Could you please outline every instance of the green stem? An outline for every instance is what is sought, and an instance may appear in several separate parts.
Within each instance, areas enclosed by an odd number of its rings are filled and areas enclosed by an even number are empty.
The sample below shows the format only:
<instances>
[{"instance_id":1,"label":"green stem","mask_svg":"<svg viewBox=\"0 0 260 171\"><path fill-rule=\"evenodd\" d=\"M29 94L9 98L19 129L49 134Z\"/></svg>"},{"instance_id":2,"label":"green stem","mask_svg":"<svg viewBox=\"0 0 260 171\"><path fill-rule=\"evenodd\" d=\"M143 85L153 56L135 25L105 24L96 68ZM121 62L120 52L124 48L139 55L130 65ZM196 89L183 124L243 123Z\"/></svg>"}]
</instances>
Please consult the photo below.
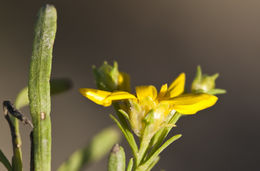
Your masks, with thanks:
<instances>
[{"instance_id":1,"label":"green stem","mask_svg":"<svg viewBox=\"0 0 260 171\"><path fill-rule=\"evenodd\" d=\"M52 59L52 55L53 47L56 31L57 15L55 7L51 5L47 5L40 9L38 15L38 19L35 27L35 31L32 56L30 68L29 83L28 89L30 105L30 110L34 127L33 132L33 147L34 157L33 166L35 171L51 171L51 127L50 110L51 106L50 97L50 79Z\"/></svg>"},{"instance_id":2,"label":"green stem","mask_svg":"<svg viewBox=\"0 0 260 171\"><path fill-rule=\"evenodd\" d=\"M126 129L113 115L110 115L111 119L115 120L114 121L117 125L125 137L131 149L135 160L137 159L137 154L138 150L137 146L135 147L136 146L132 144L136 144L134 139L131 138L131 134L133 136L130 131L130 135L129 132L128 133Z\"/></svg>"},{"instance_id":3,"label":"green stem","mask_svg":"<svg viewBox=\"0 0 260 171\"><path fill-rule=\"evenodd\" d=\"M19 125L18 121L15 117L16 113L17 115L18 110L15 109L12 105L10 101L4 101L3 103L3 107L5 118L7 121L9 125L11 134L13 150L12 163L12 169L15 171L22 171L22 164L21 147L21 140L19 130Z\"/></svg>"},{"instance_id":4,"label":"green stem","mask_svg":"<svg viewBox=\"0 0 260 171\"><path fill-rule=\"evenodd\" d=\"M156 133L151 142L150 146L151 148L154 144L154 146L151 151L150 154L153 154L161 145L169 133L171 131L172 127L167 127L165 128L164 128L157 133ZM172 118L169 122L169 124L171 124L175 125L182 115L183 114L181 114L177 112L176 112Z\"/></svg>"},{"instance_id":5,"label":"green stem","mask_svg":"<svg viewBox=\"0 0 260 171\"><path fill-rule=\"evenodd\" d=\"M138 171L145 171L149 168L150 170L156 163L158 159L159 161L158 157L160 153L172 143L178 139L183 135L179 134L177 135L176 135L172 137L168 140L150 156L147 161L146 161L135 170Z\"/></svg>"},{"instance_id":6,"label":"green stem","mask_svg":"<svg viewBox=\"0 0 260 171\"><path fill-rule=\"evenodd\" d=\"M136 167L138 167L143 159L144 159L145 156L148 148L149 146L150 140L149 138L145 138L143 139L142 139L140 144L140 148L138 152L138 153L137 157L138 156L135 165L136 163Z\"/></svg>"},{"instance_id":7,"label":"green stem","mask_svg":"<svg viewBox=\"0 0 260 171\"><path fill-rule=\"evenodd\" d=\"M137 157L138 147L135 140L133 133L132 133L129 125L124 115L121 113L119 105L116 103L114 103L113 106L116 111L116 113L120 122L117 122L117 124L123 133L124 133L125 137L127 140L132 150L133 155L135 160L136 160ZM116 121L116 119L112 117L113 120ZM121 124L121 129L120 127Z\"/></svg>"},{"instance_id":8,"label":"green stem","mask_svg":"<svg viewBox=\"0 0 260 171\"><path fill-rule=\"evenodd\" d=\"M22 157L22 149L21 151L22 142L19 129L19 123L18 119L12 116L10 116L10 118L14 128L15 138L13 142L15 142L15 144L13 150L13 155L12 160L13 170L17 171L21 171L23 170ZM27 89L23 89L18 95L15 102L15 107L19 110L24 106L23 103L27 103L28 100L21 99L20 97L25 95L23 94L29 94L27 93L28 89L26 88Z\"/></svg>"},{"instance_id":9,"label":"green stem","mask_svg":"<svg viewBox=\"0 0 260 171\"><path fill-rule=\"evenodd\" d=\"M19 129L19 123L18 119L12 116L10 116L10 120L11 120L13 126L13 130L15 135L13 138L12 143L13 141L13 150L12 163L13 171L21 171L23 170L22 157L22 149L21 151L22 142Z\"/></svg>"},{"instance_id":10,"label":"green stem","mask_svg":"<svg viewBox=\"0 0 260 171\"><path fill-rule=\"evenodd\" d=\"M150 171L154 165L158 162L159 158L154 154L159 154L158 151L160 149L163 142L172 128L173 127L165 127L160 131L156 133L152 139L151 141L151 138L144 138L147 136L143 136L143 139L141 139L140 148L138 153L138 157L136 161L134 170L137 171L141 171L144 169L148 169L149 166ZM178 113L175 113L168 123L174 125L179 119L182 115ZM151 150L147 156L147 153L148 149L152 149ZM144 134L146 134L146 130L145 128Z\"/></svg>"},{"instance_id":11,"label":"green stem","mask_svg":"<svg viewBox=\"0 0 260 171\"><path fill-rule=\"evenodd\" d=\"M132 171L133 165L133 158L130 158L129 163L128 161L128 166L126 171Z\"/></svg>"},{"instance_id":12,"label":"green stem","mask_svg":"<svg viewBox=\"0 0 260 171\"><path fill-rule=\"evenodd\" d=\"M9 161L1 150L0 151L0 162L5 166L8 171L12 171L12 167Z\"/></svg>"}]
</instances>

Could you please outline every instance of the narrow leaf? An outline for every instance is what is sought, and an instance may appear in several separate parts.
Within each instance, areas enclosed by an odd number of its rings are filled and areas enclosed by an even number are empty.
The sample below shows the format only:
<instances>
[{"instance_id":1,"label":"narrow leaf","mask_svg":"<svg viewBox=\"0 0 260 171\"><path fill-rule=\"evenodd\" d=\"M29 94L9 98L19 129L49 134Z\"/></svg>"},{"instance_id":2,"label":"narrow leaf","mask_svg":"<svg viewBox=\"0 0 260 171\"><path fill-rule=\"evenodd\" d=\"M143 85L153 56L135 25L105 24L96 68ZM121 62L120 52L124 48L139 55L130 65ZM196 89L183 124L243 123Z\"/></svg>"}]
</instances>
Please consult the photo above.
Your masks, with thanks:
<instances>
[{"instance_id":1,"label":"narrow leaf","mask_svg":"<svg viewBox=\"0 0 260 171\"><path fill-rule=\"evenodd\" d=\"M172 137L168 140L156 151L143 163L145 164L142 164L139 168L140 170L144 169L142 170L146 170L159 155L160 153L172 143L177 140L183 135L179 134L177 135L176 135Z\"/></svg>"},{"instance_id":2,"label":"narrow leaf","mask_svg":"<svg viewBox=\"0 0 260 171\"><path fill-rule=\"evenodd\" d=\"M132 157L129 161L128 166L126 171L132 171L133 165L133 159Z\"/></svg>"},{"instance_id":3,"label":"narrow leaf","mask_svg":"<svg viewBox=\"0 0 260 171\"><path fill-rule=\"evenodd\" d=\"M5 166L8 171L12 171L12 167L9 161L1 150L0 151L0 162Z\"/></svg>"},{"instance_id":4,"label":"narrow leaf","mask_svg":"<svg viewBox=\"0 0 260 171\"><path fill-rule=\"evenodd\" d=\"M137 158L137 151L138 151L136 143L134 139L135 138L130 138L133 137L133 136L131 132L127 132L126 128L122 126L120 122L112 115L109 116L114 120L114 121L120 129L123 134L128 142L135 158Z\"/></svg>"},{"instance_id":5,"label":"narrow leaf","mask_svg":"<svg viewBox=\"0 0 260 171\"><path fill-rule=\"evenodd\" d=\"M51 108L50 91L50 81L52 58L52 54L54 41L56 32L57 20L57 13L55 7L51 5L46 5L41 8L38 14L38 18L36 23L35 28L32 57L30 66L29 81L28 91L29 95L30 110L34 127L33 133L34 155L34 165L35 171L51 171L51 127L50 112Z\"/></svg>"},{"instance_id":6,"label":"narrow leaf","mask_svg":"<svg viewBox=\"0 0 260 171\"><path fill-rule=\"evenodd\" d=\"M206 93L214 95L221 94L225 94L226 92L226 90L224 89L214 89L210 90Z\"/></svg>"},{"instance_id":7,"label":"narrow leaf","mask_svg":"<svg viewBox=\"0 0 260 171\"><path fill-rule=\"evenodd\" d=\"M149 171L159 162L160 158L161 157L157 156L147 169L147 171Z\"/></svg>"},{"instance_id":8,"label":"narrow leaf","mask_svg":"<svg viewBox=\"0 0 260 171\"><path fill-rule=\"evenodd\" d=\"M153 148L150 154L152 154L156 151L158 150L158 149L161 145L169 133L171 131L172 127L166 127L164 128L163 128L155 134L155 135L152 140L150 144L150 147L154 146L153 147ZM177 111L169 121L168 124L172 124L175 125L178 120L179 120L182 115L179 113Z\"/></svg>"},{"instance_id":9,"label":"narrow leaf","mask_svg":"<svg viewBox=\"0 0 260 171\"><path fill-rule=\"evenodd\" d=\"M117 110L125 117L125 119L129 120L129 118L128 114L122 109Z\"/></svg>"}]
</instances>

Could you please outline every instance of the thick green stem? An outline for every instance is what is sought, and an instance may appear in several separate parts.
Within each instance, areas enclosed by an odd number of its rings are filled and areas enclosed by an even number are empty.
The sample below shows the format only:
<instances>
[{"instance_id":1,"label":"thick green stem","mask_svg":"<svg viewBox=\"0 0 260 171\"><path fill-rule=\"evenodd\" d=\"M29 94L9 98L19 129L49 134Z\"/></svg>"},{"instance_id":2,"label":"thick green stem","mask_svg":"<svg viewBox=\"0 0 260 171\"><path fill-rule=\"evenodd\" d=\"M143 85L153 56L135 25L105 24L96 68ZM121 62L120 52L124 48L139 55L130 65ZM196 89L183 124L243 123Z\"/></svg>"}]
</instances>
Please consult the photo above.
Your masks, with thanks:
<instances>
[{"instance_id":1,"label":"thick green stem","mask_svg":"<svg viewBox=\"0 0 260 171\"><path fill-rule=\"evenodd\" d=\"M52 55L53 47L56 31L57 15L55 7L51 5L47 5L40 9L37 22L35 28L35 32L33 45L33 49L30 68L29 81L28 91L29 95L30 106L30 110L34 127L33 132L33 149L34 155L33 167L35 171L51 171L51 126L50 111L51 107L50 96L50 79L52 59Z\"/></svg>"}]
</instances>

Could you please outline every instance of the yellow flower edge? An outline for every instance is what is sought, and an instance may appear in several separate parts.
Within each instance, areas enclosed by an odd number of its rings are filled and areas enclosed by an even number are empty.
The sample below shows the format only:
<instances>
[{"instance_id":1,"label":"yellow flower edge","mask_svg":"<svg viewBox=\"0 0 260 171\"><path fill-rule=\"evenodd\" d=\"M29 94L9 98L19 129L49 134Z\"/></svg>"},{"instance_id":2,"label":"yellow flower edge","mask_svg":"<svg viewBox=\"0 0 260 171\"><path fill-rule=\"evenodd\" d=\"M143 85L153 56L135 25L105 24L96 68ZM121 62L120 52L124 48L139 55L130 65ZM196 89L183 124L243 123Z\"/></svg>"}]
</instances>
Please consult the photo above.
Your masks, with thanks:
<instances>
[{"instance_id":1,"label":"yellow flower edge","mask_svg":"<svg viewBox=\"0 0 260 171\"><path fill-rule=\"evenodd\" d=\"M216 96L208 94L203 93L201 94L194 94L190 93L192 94L185 94L174 98L170 100L167 100L168 103L171 104L173 109L182 114L189 115L194 114L201 110L208 108L212 106L216 103L218 99Z\"/></svg>"},{"instance_id":2,"label":"yellow flower edge","mask_svg":"<svg viewBox=\"0 0 260 171\"><path fill-rule=\"evenodd\" d=\"M112 103L112 101L120 100L129 99L135 98L135 96L127 92L122 91L110 92L101 90L86 88L80 88L79 90L82 95L89 99L97 104L107 107L111 105Z\"/></svg>"}]
</instances>

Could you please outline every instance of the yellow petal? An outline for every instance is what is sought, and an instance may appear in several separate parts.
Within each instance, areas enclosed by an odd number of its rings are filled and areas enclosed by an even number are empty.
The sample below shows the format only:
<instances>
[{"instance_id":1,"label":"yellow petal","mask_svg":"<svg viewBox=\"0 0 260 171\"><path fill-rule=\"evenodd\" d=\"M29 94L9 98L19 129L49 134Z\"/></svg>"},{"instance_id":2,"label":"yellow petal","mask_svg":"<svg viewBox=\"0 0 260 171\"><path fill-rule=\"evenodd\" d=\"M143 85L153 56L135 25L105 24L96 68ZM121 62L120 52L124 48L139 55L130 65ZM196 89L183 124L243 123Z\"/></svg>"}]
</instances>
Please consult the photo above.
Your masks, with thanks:
<instances>
[{"instance_id":1,"label":"yellow petal","mask_svg":"<svg viewBox=\"0 0 260 171\"><path fill-rule=\"evenodd\" d=\"M94 102L100 105L107 106L111 105L111 103L106 105L105 100L109 95L111 95L111 92L101 90L93 89L86 88L82 88L79 90L82 95Z\"/></svg>"},{"instance_id":2,"label":"yellow petal","mask_svg":"<svg viewBox=\"0 0 260 171\"><path fill-rule=\"evenodd\" d=\"M183 93L185 85L185 73L181 73L171 84L168 89L168 91L167 95L171 98L176 97Z\"/></svg>"},{"instance_id":3,"label":"yellow petal","mask_svg":"<svg viewBox=\"0 0 260 171\"><path fill-rule=\"evenodd\" d=\"M182 114L194 114L199 111L207 108L212 106L217 102L218 98L215 96L207 94L184 94L186 95L182 95L167 101L170 105L171 104L173 109Z\"/></svg>"},{"instance_id":4,"label":"yellow petal","mask_svg":"<svg viewBox=\"0 0 260 171\"><path fill-rule=\"evenodd\" d=\"M125 91L130 92L130 77L127 73L121 72L119 72L118 85L118 90L122 90Z\"/></svg>"},{"instance_id":5,"label":"yellow petal","mask_svg":"<svg viewBox=\"0 0 260 171\"><path fill-rule=\"evenodd\" d=\"M101 90L85 88L81 88L80 91L81 94L89 99L94 102L100 105L102 105L106 107L111 105L112 103L112 101L119 100L121 100L135 98L135 96L127 92L120 91L112 92L105 91Z\"/></svg>"},{"instance_id":6,"label":"yellow petal","mask_svg":"<svg viewBox=\"0 0 260 171\"><path fill-rule=\"evenodd\" d=\"M107 101L109 103L110 101L121 100L128 99L132 99L136 98L135 96L127 92L123 91L114 91L116 92L112 92L111 95L110 95L104 100Z\"/></svg>"},{"instance_id":7,"label":"yellow petal","mask_svg":"<svg viewBox=\"0 0 260 171\"><path fill-rule=\"evenodd\" d=\"M169 85L165 84L161 86L160 92L158 96L160 96L157 98L161 98L165 96L167 92L168 86Z\"/></svg>"},{"instance_id":8,"label":"yellow petal","mask_svg":"<svg viewBox=\"0 0 260 171\"><path fill-rule=\"evenodd\" d=\"M157 96L157 91L155 87L151 85L149 86L137 86L136 89L136 94L138 99L142 101L144 98L149 97L153 100L155 100Z\"/></svg>"}]
</instances>

